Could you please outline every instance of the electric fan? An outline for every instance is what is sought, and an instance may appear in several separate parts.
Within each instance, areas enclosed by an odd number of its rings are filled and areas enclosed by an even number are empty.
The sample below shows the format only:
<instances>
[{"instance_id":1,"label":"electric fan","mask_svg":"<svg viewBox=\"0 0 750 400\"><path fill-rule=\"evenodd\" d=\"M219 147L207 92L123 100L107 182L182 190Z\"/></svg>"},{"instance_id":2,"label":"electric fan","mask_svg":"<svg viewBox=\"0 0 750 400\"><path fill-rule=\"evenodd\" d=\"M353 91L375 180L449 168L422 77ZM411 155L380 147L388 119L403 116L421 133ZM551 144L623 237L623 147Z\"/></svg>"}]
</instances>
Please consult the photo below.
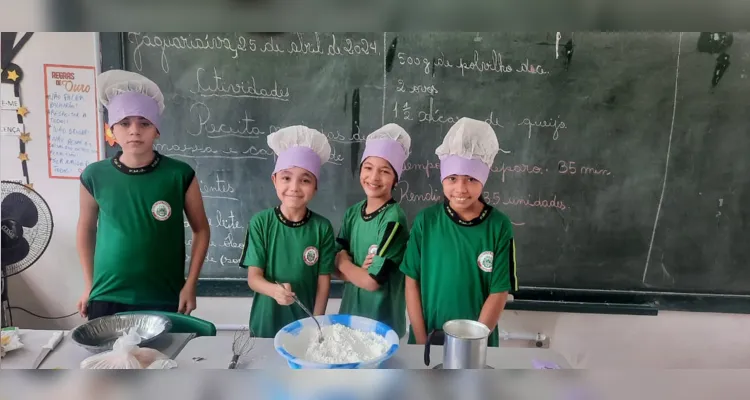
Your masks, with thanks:
<instances>
[{"instance_id":1,"label":"electric fan","mask_svg":"<svg viewBox=\"0 0 750 400\"><path fill-rule=\"evenodd\" d=\"M1 187L2 199L0 203L0 271L2 282L0 292L0 316L2 320L2 326L12 326L12 317L9 302L7 278L25 270L35 263L45 251L51 239L53 227L53 220L49 206L46 202L36 191L18 183L7 181L1 181Z\"/></svg>"}]
</instances>

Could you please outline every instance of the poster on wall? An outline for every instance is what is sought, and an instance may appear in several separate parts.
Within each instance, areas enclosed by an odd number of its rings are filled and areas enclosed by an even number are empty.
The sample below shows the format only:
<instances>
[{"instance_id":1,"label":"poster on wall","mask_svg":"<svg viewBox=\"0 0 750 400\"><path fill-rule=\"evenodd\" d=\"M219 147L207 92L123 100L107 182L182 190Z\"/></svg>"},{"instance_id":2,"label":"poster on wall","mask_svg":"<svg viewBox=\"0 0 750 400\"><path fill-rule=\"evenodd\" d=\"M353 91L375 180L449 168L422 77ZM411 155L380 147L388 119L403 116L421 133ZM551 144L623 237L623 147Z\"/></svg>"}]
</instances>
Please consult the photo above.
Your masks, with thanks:
<instances>
[{"instance_id":1,"label":"poster on wall","mask_svg":"<svg viewBox=\"0 0 750 400\"><path fill-rule=\"evenodd\" d=\"M44 64L47 129L47 143L49 166L49 178L78 179L86 166L99 160L100 149L99 142L99 118L96 89L96 72L94 66L81 66Z\"/></svg>"}]
</instances>

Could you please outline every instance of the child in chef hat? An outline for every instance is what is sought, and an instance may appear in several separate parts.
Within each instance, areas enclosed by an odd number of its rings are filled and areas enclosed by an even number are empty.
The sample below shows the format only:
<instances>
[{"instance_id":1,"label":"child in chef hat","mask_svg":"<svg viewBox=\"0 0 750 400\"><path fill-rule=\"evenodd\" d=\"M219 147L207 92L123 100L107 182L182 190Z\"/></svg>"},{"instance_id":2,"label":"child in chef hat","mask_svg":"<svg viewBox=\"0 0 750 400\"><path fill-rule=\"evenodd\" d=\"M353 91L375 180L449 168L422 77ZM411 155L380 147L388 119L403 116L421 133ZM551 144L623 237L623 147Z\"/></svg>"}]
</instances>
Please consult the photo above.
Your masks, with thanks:
<instances>
[{"instance_id":1,"label":"child in chef hat","mask_svg":"<svg viewBox=\"0 0 750 400\"><path fill-rule=\"evenodd\" d=\"M408 314L410 321L410 343L424 343L432 330L440 330L445 322L456 319L469 319L481 322L490 329L489 346L498 346L497 322L504 308L508 292L517 289L515 250L511 221L503 213L483 202L482 193L499 146L496 134L487 122L462 117L453 125L436 151L440 161L441 178L445 200L420 212L413 224L406 252L400 269L406 276L405 288Z\"/></svg>"},{"instance_id":2,"label":"child in chef hat","mask_svg":"<svg viewBox=\"0 0 750 400\"><path fill-rule=\"evenodd\" d=\"M292 295L296 295L302 303L317 316L325 313L330 286L330 275L334 266L335 248L334 231L329 220L307 208L317 189L321 166L330 159L331 148L326 136L319 131L303 126L291 126L280 129L267 137L268 145L278 157L271 178L281 205L260 212L252 217L249 223L241 262L241 266L248 269L248 285L256 294L253 299L249 323L254 334L259 337L272 338L284 326L296 320L308 317L302 309L293 303Z\"/></svg>"},{"instance_id":3,"label":"child in chef hat","mask_svg":"<svg viewBox=\"0 0 750 400\"><path fill-rule=\"evenodd\" d=\"M92 319L125 311L154 310L189 313L196 308L196 285L210 240L210 231L194 169L184 162L160 154L153 149L154 140L162 133L161 115L165 107L164 97L156 84L142 75L130 71L110 70L99 75L97 80L98 98L108 111L108 123L122 150L112 157L89 165L81 173L80 210L77 237L77 247L84 274L84 292L78 303L79 315ZM183 213L187 216L192 232L192 257L188 279L184 278L185 240Z\"/></svg>"},{"instance_id":4,"label":"child in chef hat","mask_svg":"<svg viewBox=\"0 0 750 400\"><path fill-rule=\"evenodd\" d=\"M398 270L409 236L405 212L392 196L392 191L401 176L405 161L409 155L411 139L407 132L397 124L390 123L371 133L366 140L360 168L360 183L367 197L346 210L337 241L338 249L336 264L340 277L346 281L339 313L357 315L377 320L389 325L401 338L406 330L404 287L404 275Z\"/></svg>"}]
</instances>

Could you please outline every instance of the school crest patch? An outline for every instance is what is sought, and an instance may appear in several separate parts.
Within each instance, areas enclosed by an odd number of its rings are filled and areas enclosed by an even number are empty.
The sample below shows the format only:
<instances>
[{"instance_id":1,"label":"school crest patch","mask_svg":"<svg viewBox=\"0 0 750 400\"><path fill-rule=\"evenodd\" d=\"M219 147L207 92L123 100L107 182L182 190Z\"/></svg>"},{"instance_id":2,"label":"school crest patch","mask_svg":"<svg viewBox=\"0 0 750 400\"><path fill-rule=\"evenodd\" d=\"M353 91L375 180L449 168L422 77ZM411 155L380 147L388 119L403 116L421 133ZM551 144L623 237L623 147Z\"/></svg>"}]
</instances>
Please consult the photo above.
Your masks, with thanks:
<instances>
[{"instance_id":1,"label":"school crest patch","mask_svg":"<svg viewBox=\"0 0 750 400\"><path fill-rule=\"evenodd\" d=\"M152 205L151 212L154 218L160 221L166 221L171 215L171 207L168 202L162 201L157 201Z\"/></svg>"},{"instance_id":2,"label":"school crest patch","mask_svg":"<svg viewBox=\"0 0 750 400\"><path fill-rule=\"evenodd\" d=\"M483 251L477 259L477 264L479 268L483 271L488 272L492 272L493 268L494 254L490 251Z\"/></svg>"},{"instance_id":3,"label":"school crest patch","mask_svg":"<svg viewBox=\"0 0 750 400\"><path fill-rule=\"evenodd\" d=\"M378 246L374 244L370 246L368 250L368 255L373 255L377 254L378 248Z\"/></svg>"},{"instance_id":4,"label":"school crest patch","mask_svg":"<svg viewBox=\"0 0 750 400\"><path fill-rule=\"evenodd\" d=\"M319 257L319 253L317 248L313 246L309 246L304 250L303 255L303 259L305 263L309 266L313 265L317 262Z\"/></svg>"}]
</instances>

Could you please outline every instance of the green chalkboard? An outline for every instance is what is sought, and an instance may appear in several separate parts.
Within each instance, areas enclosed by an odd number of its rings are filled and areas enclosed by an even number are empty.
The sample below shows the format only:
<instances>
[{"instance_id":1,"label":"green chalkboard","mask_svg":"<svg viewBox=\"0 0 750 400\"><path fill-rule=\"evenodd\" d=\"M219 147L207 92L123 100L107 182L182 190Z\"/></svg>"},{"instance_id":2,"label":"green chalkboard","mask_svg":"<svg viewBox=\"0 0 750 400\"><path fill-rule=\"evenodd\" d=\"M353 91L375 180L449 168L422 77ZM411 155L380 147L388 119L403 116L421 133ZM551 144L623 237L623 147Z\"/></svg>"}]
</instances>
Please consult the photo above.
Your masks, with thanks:
<instances>
[{"instance_id":1,"label":"green chalkboard","mask_svg":"<svg viewBox=\"0 0 750 400\"><path fill-rule=\"evenodd\" d=\"M327 134L334 148L331 162L323 167L319 190L310 207L330 219L337 230L346 208L363 197L357 176L365 135L385 123L398 122L413 136L412 152L394 196L412 220L421 209L441 200L438 159L433 152L453 122L463 116L485 120L494 126L502 149L486 187L485 200L510 216L516 233L521 300L645 303L665 308L738 311L750 302L750 270L744 267L750 256L747 204L750 97L750 36L689 33L498 33L255 33L142 33L102 34L103 69L123 68L144 74L161 86L167 103L158 148L161 153L190 163L197 171L212 228L212 242L200 282L208 295L249 295L244 270L237 267L247 221L255 213L278 203L270 178L275 158L264 140L272 131L290 124L306 124ZM715 85L711 80L726 54L732 62Z\"/></svg>"}]
</instances>

